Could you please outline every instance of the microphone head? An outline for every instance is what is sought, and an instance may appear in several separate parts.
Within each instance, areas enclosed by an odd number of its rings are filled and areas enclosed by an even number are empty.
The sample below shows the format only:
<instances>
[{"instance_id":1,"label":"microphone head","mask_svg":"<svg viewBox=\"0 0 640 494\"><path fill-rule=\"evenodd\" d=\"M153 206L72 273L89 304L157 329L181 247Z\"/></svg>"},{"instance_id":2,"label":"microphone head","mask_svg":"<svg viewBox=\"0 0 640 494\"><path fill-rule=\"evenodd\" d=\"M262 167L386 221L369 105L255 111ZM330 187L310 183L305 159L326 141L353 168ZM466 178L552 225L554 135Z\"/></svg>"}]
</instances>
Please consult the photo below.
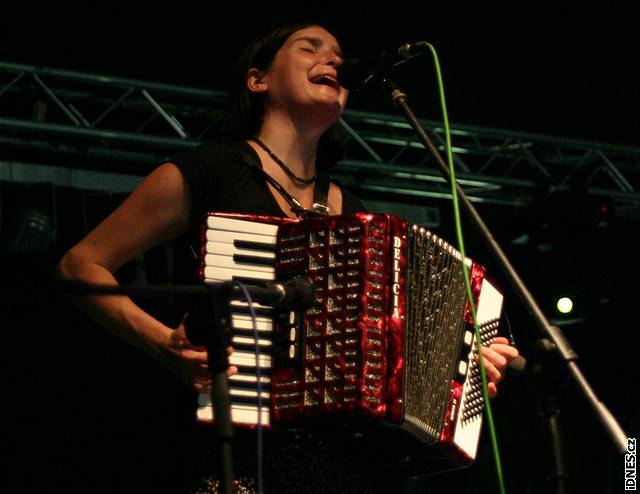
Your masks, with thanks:
<instances>
[{"instance_id":1,"label":"microphone head","mask_svg":"<svg viewBox=\"0 0 640 494\"><path fill-rule=\"evenodd\" d=\"M338 81L342 87L351 90L356 90L365 85L370 79L384 68L383 57L378 56L359 59L346 59L338 68L337 73Z\"/></svg>"},{"instance_id":2,"label":"microphone head","mask_svg":"<svg viewBox=\"0 0 640 494\"><path fill-rule=\"evenodd\" d=\"M521 355L519 355L509 363L506 370L509 374L513 376L518 377L523 375L527 369L527 360Z\"/></svg>"},{"instance_id":3,"label":"microphone head","mask_svg":"<svg viewBox=\"0 0 640 494\"><path fill-rule=\"evenodd\" d=\"M419 41L417 42L408 42L402 45L398 49L398 54L400 58L406 60L428 52L429 48L429 44L425 41Z\"/></svg>"},{"instance_id":4,"label":"microphone head","mask_svg":"<svg viewBox=\"0 0 640 494\"><path fill-rule=\"evenodd\" d=\"M411 43L406 43L398 47L383 52L376 56L369 57L358 59L346 59L338 68L338 81L345 89L356 90L409 60L428 51L428 43L423 41Z\"/></svg>"},{"instance_id":5,"label":"microphone head","mask_svg":"<svg viewBox=\"0 0 640 494\"><path fill-rule=\"evenodd\" d=\"M301 277L297 277L288 281L284 284L286 296L284 300L278 305L296 310L305 310L311 307L315 301L316 289L315 285L305 278Z\"/></svg>"}]
</instances>

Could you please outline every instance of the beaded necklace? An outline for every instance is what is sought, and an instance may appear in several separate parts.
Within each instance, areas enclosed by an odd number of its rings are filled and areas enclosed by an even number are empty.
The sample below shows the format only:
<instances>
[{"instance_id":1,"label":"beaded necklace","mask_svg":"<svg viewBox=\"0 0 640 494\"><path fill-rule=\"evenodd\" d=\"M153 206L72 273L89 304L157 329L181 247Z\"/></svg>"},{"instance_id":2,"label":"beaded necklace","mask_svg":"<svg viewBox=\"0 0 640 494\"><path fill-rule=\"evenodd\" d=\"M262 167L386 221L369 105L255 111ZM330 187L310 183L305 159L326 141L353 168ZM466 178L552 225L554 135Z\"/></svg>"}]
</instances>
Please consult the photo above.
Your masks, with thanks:
<instances>
[{"instance_id":1,"label":"beaded necklace","mask_svg":"<svg viewBox=\"0 0 640 494\"><path fill-rule=\"evenodd\" d=\"M301 178L296 175L265 143L256 136L250 138L266 151L271 158L283 169L291 179L301 184L308 185L314 183L317 177L317 168L312 177L308 179Z\"/></svg>"}]
</instances>

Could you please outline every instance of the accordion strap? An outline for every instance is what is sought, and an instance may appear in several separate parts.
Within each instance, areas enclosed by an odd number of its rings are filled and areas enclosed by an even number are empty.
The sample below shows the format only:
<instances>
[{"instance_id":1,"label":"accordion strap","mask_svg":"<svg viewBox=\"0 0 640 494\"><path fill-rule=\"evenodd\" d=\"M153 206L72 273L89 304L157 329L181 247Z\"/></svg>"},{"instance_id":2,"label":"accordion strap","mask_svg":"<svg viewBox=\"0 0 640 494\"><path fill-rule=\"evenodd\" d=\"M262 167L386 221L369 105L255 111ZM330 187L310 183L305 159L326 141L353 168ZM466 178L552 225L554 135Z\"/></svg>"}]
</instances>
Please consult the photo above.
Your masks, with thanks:
<instances>
[{"instance_id":1,"label":"accordion strap","mask_svg":"<svg viewBox=\"0 0 640 494\"><path fill-rule=\"evenodd\" d=\"M329 211L327 203L330 181L329 176L325 173L319 173L316 180L314 195L314 202L312 210L307 209L291 194L278 182L262 168L257 168L261 173L266 181L270 183L288 202L292 210L297 216L305 218L310 216L323 215L328 215Z\"/></svg>"},{"instance_id":2,"label":"accordion strap","mask_svg":"<svg viewBox=\"0 0 640 494\"><path fill-rule=\"evenodd\" d=\"M319 215L329 215L328 196L330 184L330 180L329 175L323 172L319 172L316 179L314 194L314 198L313 211Z\"/></svg>"}]
</instances>

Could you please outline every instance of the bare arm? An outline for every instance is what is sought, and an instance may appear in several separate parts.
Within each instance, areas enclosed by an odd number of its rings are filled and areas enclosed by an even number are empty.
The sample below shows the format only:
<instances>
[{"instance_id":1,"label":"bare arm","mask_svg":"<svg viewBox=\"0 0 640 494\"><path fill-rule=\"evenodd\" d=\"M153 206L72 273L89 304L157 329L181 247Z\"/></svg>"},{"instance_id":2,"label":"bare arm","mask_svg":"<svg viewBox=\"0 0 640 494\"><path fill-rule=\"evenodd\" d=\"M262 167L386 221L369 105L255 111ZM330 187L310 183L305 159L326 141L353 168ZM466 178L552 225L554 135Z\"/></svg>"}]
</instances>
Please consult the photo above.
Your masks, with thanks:
<instances>
[{"instance_id":1,"label":"bare arm","mask_svg":"<svg viewBox=\"0 0 640 494\"><path fill-rule=\"evenodd\" d=\"M79 281L94 284L117 284L113 274L120 266L152 247L176 237L187 230L190 207L190 193L181 173L174 164L165 163L152 172L116 210L63 256L57 268L59 277L65 280ZM93 295L76 298L77 304L109 332L144 352L182 377L198 390L198 382L204 382L208 376L206 369L206 350L191 346L186 338L182 322L174 331L141 309L128 296L102 296Z\"/></svg>"}]
</instances>

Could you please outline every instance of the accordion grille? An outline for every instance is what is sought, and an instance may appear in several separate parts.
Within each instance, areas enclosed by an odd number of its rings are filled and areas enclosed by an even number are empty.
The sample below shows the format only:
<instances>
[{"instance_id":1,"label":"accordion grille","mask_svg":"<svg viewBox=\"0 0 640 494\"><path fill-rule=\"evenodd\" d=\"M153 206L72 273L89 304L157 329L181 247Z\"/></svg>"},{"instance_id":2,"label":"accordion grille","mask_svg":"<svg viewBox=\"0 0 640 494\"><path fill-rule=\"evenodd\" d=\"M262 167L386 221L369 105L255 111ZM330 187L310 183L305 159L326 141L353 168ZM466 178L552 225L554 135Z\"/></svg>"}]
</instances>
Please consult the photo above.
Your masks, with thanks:
<instances>
[{"instance_id":1,"label":"accordion grille","mask_svg":"<svg viewBox=\"0 0 640 494\"><path fill-rule=\"evenodd\" d=\"M409 231L407 263L407 317L405 348L406 367L405 372L405 420L415 425L427 442L436 441L440 434L451 388L451 382L455 375L460 343L464 329L464 312L466 304L466 296L459 252L438 237L425 230L414 227Z\"/></svg>"}]
</instances>

